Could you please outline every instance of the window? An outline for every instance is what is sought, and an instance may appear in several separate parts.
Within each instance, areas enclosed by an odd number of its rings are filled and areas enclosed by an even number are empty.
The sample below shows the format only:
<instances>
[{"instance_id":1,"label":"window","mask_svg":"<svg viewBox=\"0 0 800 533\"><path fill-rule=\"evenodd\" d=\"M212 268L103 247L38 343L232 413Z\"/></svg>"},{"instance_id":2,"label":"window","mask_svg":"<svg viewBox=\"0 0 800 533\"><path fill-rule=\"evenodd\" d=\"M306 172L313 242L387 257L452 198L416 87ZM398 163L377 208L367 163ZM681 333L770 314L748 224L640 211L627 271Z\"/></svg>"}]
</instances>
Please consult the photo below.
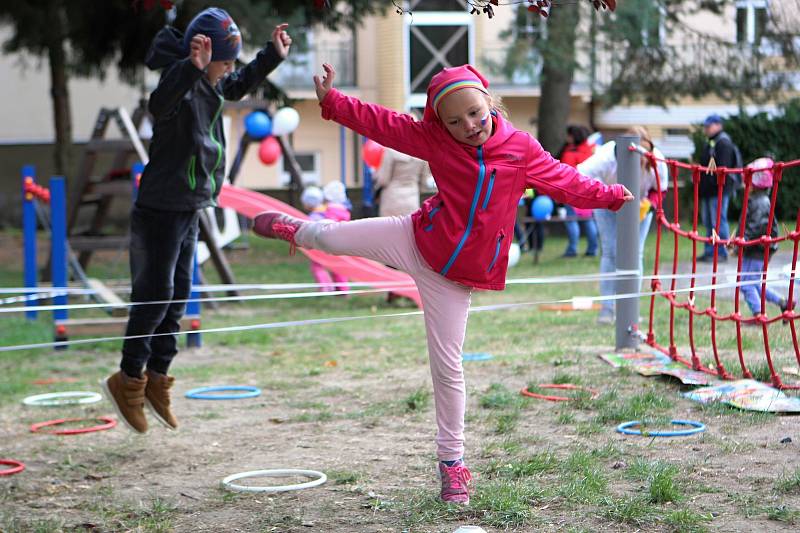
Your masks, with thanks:
<instances>
[{"instance_id":1,"label":"window","mask_svg":"<svg viewBox=\"0 0 800 533\"><path fill-rule=\"evenodd\" d=\"M418 0L409 2L408 6L414 16L406 15L404 22L405 26L405 58L406 108L419 107L424 106L426 89L431 77L444 67L450 67L473 62L473 16L469 15L466 2L459 0L436 0L423 2Z\"/></svg>"},{"instance_id":2,"label":"window","mask_svg":"<svg viewBox=\"0 0 800 533\"><path fill-rule=\"evenodd\" d=\"M736 43L759 46L765 31L767 23L767 0L740 0L736 5Z\"/></svg>"},{"instance_id":3,"label":"window","mask_svg":"<svg viewBox=\"0 0 800 533\"><path fill-rule=\"evenodd\" d=\"M319 159L319 152L295 152L295 158L302 171L301 177L303 186L314 184L319 185L321 181ZM282 157L281 160L281 172L280 176L281 186L288 186L291 181L291 176L287 159Z\"/></svg>"}]
</instances>

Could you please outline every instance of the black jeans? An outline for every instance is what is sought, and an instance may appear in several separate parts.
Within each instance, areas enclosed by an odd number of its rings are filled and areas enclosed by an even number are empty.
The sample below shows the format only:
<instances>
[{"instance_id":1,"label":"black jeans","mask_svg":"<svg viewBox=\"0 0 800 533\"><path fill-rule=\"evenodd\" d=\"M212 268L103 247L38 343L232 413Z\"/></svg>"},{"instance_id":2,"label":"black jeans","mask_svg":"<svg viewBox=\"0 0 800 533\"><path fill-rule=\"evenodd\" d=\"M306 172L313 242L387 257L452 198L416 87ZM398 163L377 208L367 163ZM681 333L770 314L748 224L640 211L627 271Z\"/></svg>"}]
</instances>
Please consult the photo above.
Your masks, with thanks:
<instances>
[{"instance_id":1,"label":"black jeans","mask_svg":"<svg viewBox=\"0 0 800 533\"><path fill-rule=\"evenodd\" d=\"M131 215L130 265L132 285L131 302L184 300L190 297L194 256L198 233L199 211L181 212L164 211L134 206ZM136 305L131 307L125 336L144 335L144 337L124 340L122 351L121 369L129 376L139 377L145 367L157 372L166 374L172 360L177 352L177 334L186 306L185 302ZM168 332L170 335L149 336Z\"/></svg>"}]
</instances>

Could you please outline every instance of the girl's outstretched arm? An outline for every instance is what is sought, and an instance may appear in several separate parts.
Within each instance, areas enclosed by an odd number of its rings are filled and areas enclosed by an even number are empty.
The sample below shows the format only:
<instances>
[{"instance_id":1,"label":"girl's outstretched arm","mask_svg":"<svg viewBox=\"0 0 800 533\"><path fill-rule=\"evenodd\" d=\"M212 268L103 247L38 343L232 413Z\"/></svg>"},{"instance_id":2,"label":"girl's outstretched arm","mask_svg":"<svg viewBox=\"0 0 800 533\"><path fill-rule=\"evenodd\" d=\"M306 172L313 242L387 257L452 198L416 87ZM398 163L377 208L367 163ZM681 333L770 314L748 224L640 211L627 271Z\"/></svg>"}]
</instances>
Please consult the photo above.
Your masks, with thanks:
<instances>
[{"instance_id":1,"label":"girl's outstretched arm","mask_svg":"<svg viewBox=\"0 0 800 533\"><path fill-rule=\"evenodd\" d=\"M607 185L601 181L582 175L574 167L561 163L544 150L534 138L530 136L526 176L526 185L552 197L556 201L580 208L605 208L617 211L627 201L633 200L634 196L627 188L620 184Z\"/></svg>"},{"instance_id":2,"label":"girl's outstretched arm","mask_svg":"<svg viewBox=\"0 0 800 533\"><path fill-rule=\"evenodd\" d=\"M322 110L322 117L327 120L333 120L383 145L423 160L431 160L436 146L432 126L416 120L408 114L399 113L379 105L363 102L357 98L345 96L333 87L333 81L335 77L335 70L331 64L323 64L325 74L322 79L315 74L314 79L316 91Z\"/></svg>"}]
</instances>

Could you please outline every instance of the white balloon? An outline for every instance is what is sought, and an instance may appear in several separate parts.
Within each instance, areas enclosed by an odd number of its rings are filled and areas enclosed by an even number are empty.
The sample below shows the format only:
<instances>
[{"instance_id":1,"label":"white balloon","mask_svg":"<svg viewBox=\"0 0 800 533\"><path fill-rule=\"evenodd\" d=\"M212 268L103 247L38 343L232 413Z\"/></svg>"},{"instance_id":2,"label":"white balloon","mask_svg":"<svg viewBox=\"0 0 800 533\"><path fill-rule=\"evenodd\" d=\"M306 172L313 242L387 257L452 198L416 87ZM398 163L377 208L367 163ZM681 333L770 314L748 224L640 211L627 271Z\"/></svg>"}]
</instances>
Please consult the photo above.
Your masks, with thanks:
<instances>
[{"instance_id":1,"label":"white balloon","mask_svg":"<svg viewBox=\"0 0 800 533\"><path fill-rule=\"evenodd\" d=\"M277 136L286 135L291 133L298 127L300 119L298 112L293 108L289 107L285 107L278 110L272 118L272 135Z\"/></svg>"},{"instance_id":2,"label":"white balloon","mask_svg":"<svg viewBox=\"0 0 800 533\"><path fill-rule=\"evenodd\" d=\"M508 263L508 267L512 267L519 263L521 254L520 245L517 243L512 243L509 250Z\"/></svg>"}]
</instances>

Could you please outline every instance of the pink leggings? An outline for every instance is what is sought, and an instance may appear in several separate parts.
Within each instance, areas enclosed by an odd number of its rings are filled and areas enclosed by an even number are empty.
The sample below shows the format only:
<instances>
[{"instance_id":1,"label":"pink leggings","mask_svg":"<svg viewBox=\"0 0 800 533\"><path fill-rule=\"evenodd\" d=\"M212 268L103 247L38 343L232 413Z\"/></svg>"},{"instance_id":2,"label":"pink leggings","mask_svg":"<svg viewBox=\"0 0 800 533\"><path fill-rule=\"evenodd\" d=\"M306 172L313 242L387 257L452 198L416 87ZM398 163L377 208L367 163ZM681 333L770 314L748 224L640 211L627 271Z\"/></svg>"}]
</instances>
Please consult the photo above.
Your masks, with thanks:
<instances>
[{"instance_id":1,"label":"pink leggings","mask_svg":"<svg viewBox=\"0 0 800 533\"><path fill-rule=\"evenodd\" d=\"M347 284L348 279L342 275L331 272L318 263L312 261L310 264L310 270L316 282L324 285L320 287L320 292L331 292L335 290L347 291L349 288Z\"/></svg>"},{"instance_id":2,"label":"pink leggings","mask_svg":"<svg viewBox=\"0 0 800 533\"><path fill-rule=\"evenodd\" d=\"M395 216L334 223L307 222L295 233L295 241L300 246L319 250L336 255L360 256L393 266L409 274L415 281L423 303L430 365L432 377L438 433L436 438L438 459L446 461L460 459L464 453L464 421L466 393L461 356L472 289L451 281L432 270L421 256L414 241L411 216Z\"/></svg>"}]
</instances>

